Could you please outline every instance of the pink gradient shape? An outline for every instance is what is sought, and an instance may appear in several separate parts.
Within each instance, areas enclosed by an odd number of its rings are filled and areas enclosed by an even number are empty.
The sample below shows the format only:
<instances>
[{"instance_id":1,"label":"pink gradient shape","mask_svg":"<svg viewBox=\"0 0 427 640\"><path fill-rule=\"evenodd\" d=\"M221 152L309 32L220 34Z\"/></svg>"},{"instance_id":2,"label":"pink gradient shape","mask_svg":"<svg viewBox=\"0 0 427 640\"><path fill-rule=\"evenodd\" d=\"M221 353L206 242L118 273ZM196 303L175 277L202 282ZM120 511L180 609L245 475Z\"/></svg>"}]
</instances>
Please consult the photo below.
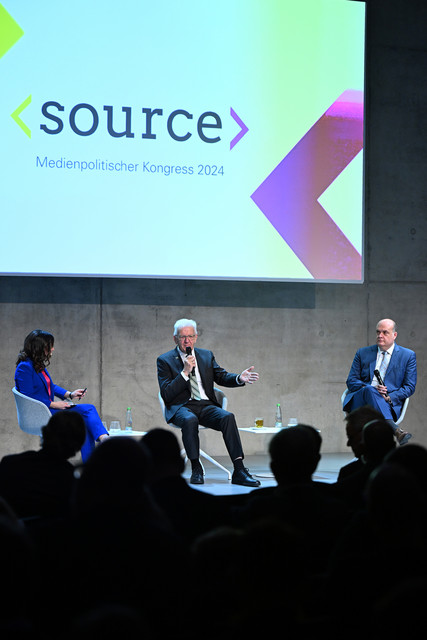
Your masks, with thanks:
<instances>
[{"instance_id":1,"label":"pink gradient shape","mask_svg":"<svg viewBox=\"0 0 427 640\"><path fill-rule=\"evenodd\" d=\"M350 90L344 92L318 120L261 184L251 196L253 200L291 248L315 279L326 280L349 280L360 281L362 277L362 263L361 256L318 201L320 196L363 148L363 92Z\"/></svg>"}]
</instances>

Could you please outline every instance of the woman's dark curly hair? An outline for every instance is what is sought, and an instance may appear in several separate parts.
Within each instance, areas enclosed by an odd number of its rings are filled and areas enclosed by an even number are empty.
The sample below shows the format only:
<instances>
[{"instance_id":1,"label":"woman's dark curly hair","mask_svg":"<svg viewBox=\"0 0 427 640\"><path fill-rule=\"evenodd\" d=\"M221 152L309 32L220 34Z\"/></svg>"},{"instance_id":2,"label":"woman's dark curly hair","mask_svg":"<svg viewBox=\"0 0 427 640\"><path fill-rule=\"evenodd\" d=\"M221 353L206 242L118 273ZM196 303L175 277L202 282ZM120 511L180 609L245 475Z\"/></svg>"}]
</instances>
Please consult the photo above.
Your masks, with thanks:
<instances>
[{"instance_id":1,"label":"woman's dark curly hair","mask_svg":"<svg viewBox=\"0 0 427 640\"><path fill-rule=\"evenodd\" d=\"M53 335L43 330L38 329L33 331L25 338L23 350L19 353L16 365L23 361L30 360L33 362L34 367L37 372L41 371L50 364L50 352L54 345L54 339Z\"/></svg>"}]
</instances>

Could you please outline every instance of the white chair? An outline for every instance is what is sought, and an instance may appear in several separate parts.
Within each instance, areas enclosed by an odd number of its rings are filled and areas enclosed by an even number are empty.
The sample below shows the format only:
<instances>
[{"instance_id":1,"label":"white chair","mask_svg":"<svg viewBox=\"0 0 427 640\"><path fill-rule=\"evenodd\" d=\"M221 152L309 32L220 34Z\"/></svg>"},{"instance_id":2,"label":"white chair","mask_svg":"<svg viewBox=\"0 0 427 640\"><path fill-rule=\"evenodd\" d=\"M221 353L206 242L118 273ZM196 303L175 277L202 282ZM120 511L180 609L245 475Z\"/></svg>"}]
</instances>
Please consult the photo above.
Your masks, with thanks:
<instances>
[{"instance_id":1,"label":"white chair","mask_svg":"<svg viewBox=\"0 0 427 640\"><path fill-rule=\"evenodd\" d=\"M398 425L403 421L409 402L409 398L406 398L402 407L402 410L400 415L396 423Z\"/></svg>"},{"instance_id":2,"label":"white chair","mask_svg":"<svg viewBox=\"0 0 427 640\"><path fill-rule=\"evenodd\" d=\"M404 418L407 408L409 402L409 398L406 398L402 407L402 410L400 415L398 419L395 423L396 425L400 425ZM348 394L348 388L346 388L341 397L341 407L343 408L344 403L346 395ZM345 415L346 414L348 413L344 411Z\"/></svg>"},{"instance_id":3,"label":"white chair","mask_svg":"<svg viewBox=\"0 0 427 640\"><path fill-rule=\"evenodd\" d=\"M222 470L227 474L229 480L231 480L231 472L200 448L200 456L204 458L212 463ZM224 393L224 392L217 388L214 388L215 393L217 400L223 409L226 410L228 402L227 398ZM163 415L165 419L165 405L160 393L159 391L158 396ZM188 458L186 454L185 449L181 449L181 454L186 456L185 457L186 462ZM180 428L173 424L173 423L168 423L173 427ZM205 427L199 425L199 429L204 429ZM202 467L204 472L203 464Z\"/></svg>"},{"instance_id":4,"label":"white chair","mask_svg":"<svg viewBox=\"0 0 427 640\"><path fill-rule=\"evenodd\" d=\"M46 405L42 402L20 393L15 386L12 390L16 405L18 422L20 429L29 434L41 436L42 434L41 430L48 422L52 414Z\"/></svg>"}]
</instances>

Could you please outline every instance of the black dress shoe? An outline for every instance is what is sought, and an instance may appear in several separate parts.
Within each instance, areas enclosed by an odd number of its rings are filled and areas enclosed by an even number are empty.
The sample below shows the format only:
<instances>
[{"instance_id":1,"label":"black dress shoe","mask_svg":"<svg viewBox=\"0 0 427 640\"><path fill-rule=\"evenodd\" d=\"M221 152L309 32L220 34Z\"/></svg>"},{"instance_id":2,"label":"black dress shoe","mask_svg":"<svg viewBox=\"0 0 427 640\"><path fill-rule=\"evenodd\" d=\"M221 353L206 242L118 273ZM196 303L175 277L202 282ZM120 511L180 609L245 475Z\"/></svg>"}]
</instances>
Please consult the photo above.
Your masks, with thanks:
<instances>
[{"instance_id":1,"label":"black dress shoe","mask_svg":"<svg viewBox=\"0 0 427 640\"><path fill-rule=\"evenodd\" d=\"M395 435L399 445L402 445L407 444L408 441L412 438L412 434L409 433L405 431L401 428L397 428L395 431Z\"/></svg>"},{"instance_id":2,"label":"black dress shoe","mask_svg":"<svg viewBox=\"0 0 427 640\"><path fill-rule=\"evenodd\" d=\"M202 469L196 469L194 470L193 470L191 475L190 482L192 484L204 484L204 480L203 471Z\"/></svg>"},{"instance_id":3,"label":"black dress shoe","mask_svg":"<svg viewBox=\"0 0 427 640\"><path fill-rule=\"evenodd\" d=\"M261 485L260 481L256 480L249 474L248 469L244 468L243 469L235 470L232 475L232 483L234 484L251 487L257 487Z\"/></svg>"}]
</instances>

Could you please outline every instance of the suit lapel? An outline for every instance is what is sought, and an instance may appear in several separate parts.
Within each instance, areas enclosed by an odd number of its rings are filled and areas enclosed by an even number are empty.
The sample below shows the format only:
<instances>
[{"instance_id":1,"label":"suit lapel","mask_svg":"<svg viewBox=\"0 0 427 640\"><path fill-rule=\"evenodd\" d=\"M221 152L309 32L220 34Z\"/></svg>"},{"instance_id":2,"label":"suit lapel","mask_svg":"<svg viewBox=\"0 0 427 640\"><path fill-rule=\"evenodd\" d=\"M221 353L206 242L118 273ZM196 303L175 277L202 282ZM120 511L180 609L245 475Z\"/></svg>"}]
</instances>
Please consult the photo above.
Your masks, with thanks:
<instances>
[{"instance_id":1,"label":"suit lapel","mask_svg":"<svg viewBox=\"0 0 427 640\"><path fill-rule=\"evenodd\" d=\"M394 369L398 366L400 359L399 349L398 345L395 344L393 352L390 359L388 367L386 372L386 376Z\"/></svg>"},{"instance_id":2,"label":"suit lapel","mask_svg":"<svg viewBox=\"0 0 427 640\"><path fill-rule=\"evenodd\" d=\"M370 365L370 379L372 382L372 380L374 376L374 372L377 358L378 348L376 345L372 347L372 355Z\"/></svg>"},{"instance_id":3,"label":"suit lapel","mask_svg":"<svg viewBox=\"0 0 427 640\"><path fill-rule=\"evenodd\" d=\"M204 362L202 354L200 353L198 349L194 348L194 351L200 376L203 384L204 389L206 390L206 382L205 378L206 370L206 366Z\"/></svg>"},{"instance_id":4,"label":"suit lapel","mask_svg":"<svg viewBox=\"0 0 427 640\"><path fill-rule=\"evenodd\" d=\"M181 357L179 353L179 349L177 346L171 353L171 361L173 365L176 369L179 374L183 369L184 365Z\"/></svg>"},{"instance_id":5,"label":"suit lapel","mask_svg":"<svg viewBox=\"0 0 427 640\"><path fill-rule=\"evenodd\" d=\"M214 385L213 370L211 364L211 352L207 350L202 350L201 353L198 349L194 349L195 353L200 376L203 385L204 391L209 399L214 402L217 402L216 397L214 391Z\"/></svg>"}]
</instances>

